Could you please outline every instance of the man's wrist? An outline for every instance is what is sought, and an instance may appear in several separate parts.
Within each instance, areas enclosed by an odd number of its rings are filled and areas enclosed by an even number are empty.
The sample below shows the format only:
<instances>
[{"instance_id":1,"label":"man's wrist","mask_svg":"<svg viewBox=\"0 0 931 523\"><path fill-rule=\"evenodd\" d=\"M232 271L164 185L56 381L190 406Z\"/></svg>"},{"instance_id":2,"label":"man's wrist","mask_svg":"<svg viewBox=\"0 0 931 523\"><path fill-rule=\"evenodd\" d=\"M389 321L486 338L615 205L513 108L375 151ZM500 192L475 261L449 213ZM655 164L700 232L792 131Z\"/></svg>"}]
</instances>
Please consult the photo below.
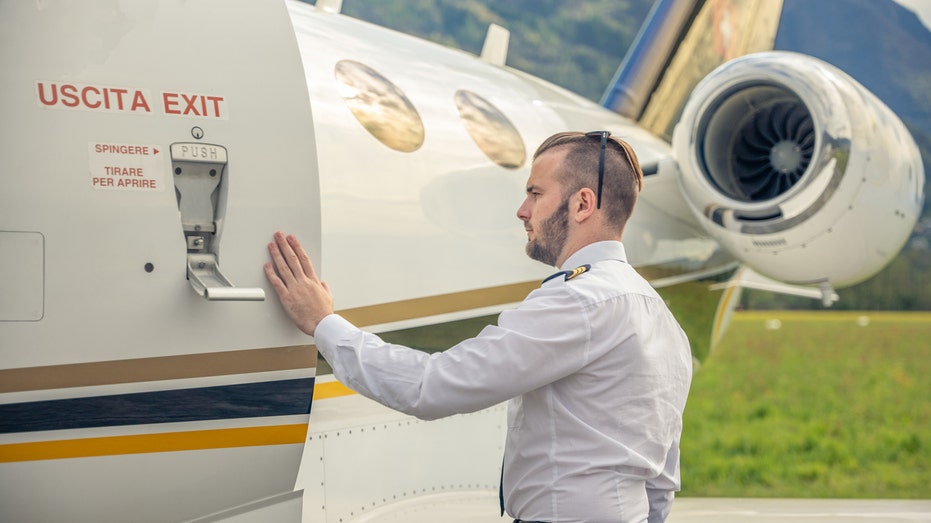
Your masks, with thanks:
<instances>
[{"instance_id":1,"label":"man's wrist","mask_svg":"<svg viewBox=\"0 0 931 523\"><path fill-rule=\"evenodd\" d=\"M318 322L313 334L315 342L318 346L322 345L333 346L350 331L357 330L356 327L336 313L331 313Z\"/></svg>"}]
</instances>

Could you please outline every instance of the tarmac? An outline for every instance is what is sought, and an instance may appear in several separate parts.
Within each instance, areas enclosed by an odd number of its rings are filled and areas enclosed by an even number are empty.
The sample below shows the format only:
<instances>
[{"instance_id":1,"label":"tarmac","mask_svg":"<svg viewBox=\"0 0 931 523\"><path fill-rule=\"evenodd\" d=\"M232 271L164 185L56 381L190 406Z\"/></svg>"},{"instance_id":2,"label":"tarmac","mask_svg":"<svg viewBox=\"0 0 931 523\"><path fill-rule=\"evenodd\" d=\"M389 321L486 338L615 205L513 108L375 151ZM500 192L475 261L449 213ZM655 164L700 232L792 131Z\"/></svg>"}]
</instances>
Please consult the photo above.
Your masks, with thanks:
<instances>
[{"instance_id":1,"label":"tarmac","mask_svg":"<svg viewBox=\"0 0 931 523\"><path fill-rule=\"evenodd\" d=\"M851 499L719 498L701 498L677 497L666 523L902 523L931 522L931 500ZM429 523L440 521L447 523L510 523L513 519L497 515L497 491L472 491L422 496L368 512L352 521L356 523Z\"/></svg>"},{"instance_id":2,"label":"tarmac","mask_svg":"<svg viewBox=\"0 0 931 523\"><path fill-rule=\"evenodd\" d=\"M842 522L865 523L931 522L931 500L822 499L716 498L680 498L676 499L667 523L816 523L829 523Z\"/></svg>"}]
</instances>

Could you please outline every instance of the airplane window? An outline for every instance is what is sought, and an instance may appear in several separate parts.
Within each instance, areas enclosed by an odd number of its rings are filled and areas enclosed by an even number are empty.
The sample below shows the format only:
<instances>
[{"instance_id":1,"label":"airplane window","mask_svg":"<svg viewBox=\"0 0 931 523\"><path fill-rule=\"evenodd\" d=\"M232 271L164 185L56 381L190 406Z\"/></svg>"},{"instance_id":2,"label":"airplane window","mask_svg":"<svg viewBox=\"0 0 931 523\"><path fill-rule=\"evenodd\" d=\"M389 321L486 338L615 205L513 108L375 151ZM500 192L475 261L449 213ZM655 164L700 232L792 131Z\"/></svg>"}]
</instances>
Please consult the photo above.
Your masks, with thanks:
<instances>
[{"instance_id":1,"label":"airplane window","mask_svg":"<svg viewBox=\"0 0 931 523\"><path fill-rule=\"evenodd\" d=\"M425 131L420 115L406 96L398 87L370 67L354 61L344 60L337 63L335 70L338 91L357 120L376 138L388 147L403 152L411 152L416 150L423 144Z\"/></svg>"},{"instance_id":2,"label":"airplane window","mask_svg":"<svg viewBox=\"0 0 931 523\"><path fill-rule=\"evenodd\" d=\"M523 141L517 130L504 114L489 102L475 93L464 90L458 90L455 95L455 101L461 118L469 134L481 150L495 163L509 169L517 169L525 163L526 153Z\"/></svg>"}]
</instances>

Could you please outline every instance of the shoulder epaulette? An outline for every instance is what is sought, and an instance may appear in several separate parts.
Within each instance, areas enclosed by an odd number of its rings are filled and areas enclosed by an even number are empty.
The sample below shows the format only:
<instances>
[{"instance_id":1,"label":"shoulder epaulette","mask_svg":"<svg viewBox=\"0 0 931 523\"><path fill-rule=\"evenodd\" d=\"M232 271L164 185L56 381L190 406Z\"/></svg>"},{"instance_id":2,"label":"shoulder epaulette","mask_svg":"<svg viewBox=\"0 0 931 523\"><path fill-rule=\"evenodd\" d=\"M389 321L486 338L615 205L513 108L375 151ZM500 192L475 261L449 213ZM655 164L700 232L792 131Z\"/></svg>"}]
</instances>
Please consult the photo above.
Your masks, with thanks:
<instances>
[{"instance_id":1,"label":"shoulder epaulette","mask_svg":"<svg viewBox=\"0 0 931 523\"><path fill-rule=\"evenodd\" d=\"M586 272L591 269L591 265L586 264L571 270L560 271L546 278L542 283L545 283L559 276L564 275L565 277L565 281L569 281L577 276Z\"/></svg>"}]
</instances>

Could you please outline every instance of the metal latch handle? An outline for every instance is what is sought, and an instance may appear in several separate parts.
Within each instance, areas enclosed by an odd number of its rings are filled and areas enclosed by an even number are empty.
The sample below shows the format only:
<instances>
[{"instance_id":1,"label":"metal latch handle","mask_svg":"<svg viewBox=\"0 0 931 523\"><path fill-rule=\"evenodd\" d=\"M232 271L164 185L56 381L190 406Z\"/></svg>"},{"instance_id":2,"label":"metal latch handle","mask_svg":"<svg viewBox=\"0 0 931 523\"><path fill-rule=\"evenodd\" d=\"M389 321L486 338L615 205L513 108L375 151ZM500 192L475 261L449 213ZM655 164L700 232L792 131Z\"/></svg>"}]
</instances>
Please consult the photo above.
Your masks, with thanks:
<instances>
[{"instance_id":1,"label":"metal latch handle","mask_svg":"<svg viewBox=\"0 0 931 523\"><path fill-rule=\"evenodd\" d=\"M214 254L188 254L188 274L192 287L202 296L211 301L261 301L265 299L265 294L263 288L235 288L231 283L220 271Z\"/></svg>"},{"instance_id":2,"label":"metal latch handle","mask_svg":"<svg viewBox=\"0 0 931 523\"><path fill-rule=\"evenodd\" d=\"M219 145L195 143L175 143L170 146L175 187L181 218L182 230L187 246L187 271L190 284L198 294L211 301L261 301L266 298L263 288L236 288L221 272L218 261L218 238L222 217L217 215L217 202L226 185L224 178L228 159L226 149Z\"/></svg>"}]
</instances>

